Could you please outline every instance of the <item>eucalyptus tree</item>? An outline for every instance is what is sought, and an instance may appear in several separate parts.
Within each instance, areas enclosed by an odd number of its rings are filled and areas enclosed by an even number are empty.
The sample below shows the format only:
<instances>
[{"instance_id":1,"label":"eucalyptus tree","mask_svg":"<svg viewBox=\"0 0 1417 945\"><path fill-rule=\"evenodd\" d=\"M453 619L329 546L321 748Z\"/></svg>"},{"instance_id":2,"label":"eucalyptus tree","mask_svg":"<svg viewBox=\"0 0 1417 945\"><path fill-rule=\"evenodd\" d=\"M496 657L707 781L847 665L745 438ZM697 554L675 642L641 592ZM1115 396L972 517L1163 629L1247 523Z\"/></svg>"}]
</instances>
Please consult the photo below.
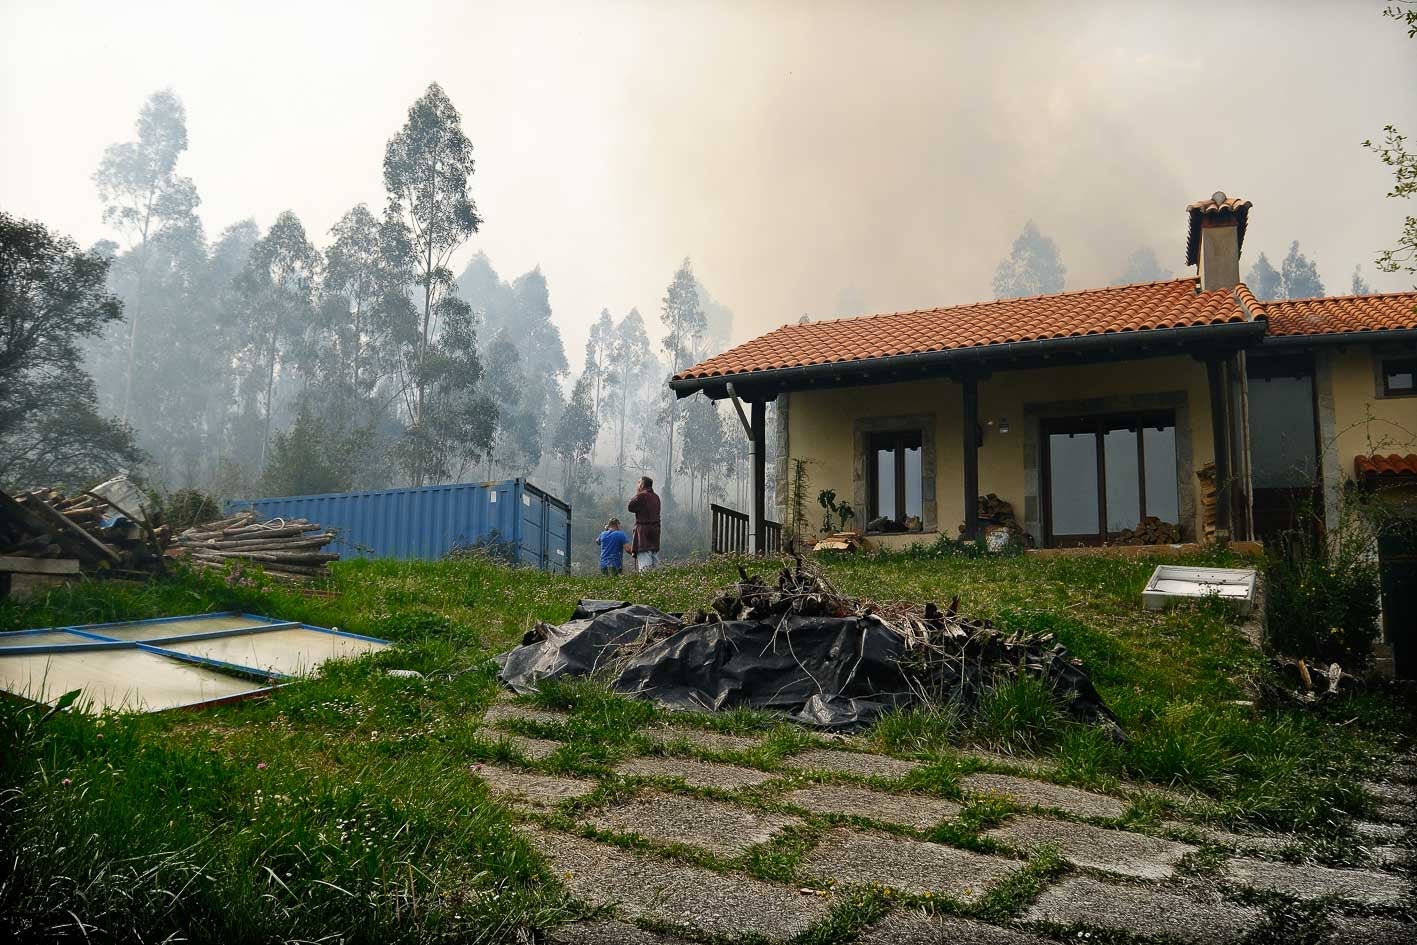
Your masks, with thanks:
<instances>
[{"instance_id":1,"label":"eucalyptus tree","mask_svg":"<svg viewBox=\"0 0 1417 945\"><path fill-rule=\"evenodd\" d=\"M993 281L995 299L1023 297L1063 292L1066 272L1056 243L1040 231L1034 222L1029 220L1012 246L1010 255L999 263Z\"/></svg>"},{"instance_id":2,"label":"eucalyptus tree","mask_svg":"<svg viewBox=\"0 0 1417 945\"><path fill-rule=\"evenodd\" d=\"M686 367L699 341L707 331L707 321L699 300L699 288L694 277L690 259L686 256L667 289L661 307L661 322L666 332L662 339L662 346L669 357L671 376ZM663 494L665 502L672 504L672 485L675 466L675 428L678 422L677 404L671 400L668 404L668 443Z\"/></svg>"},{"instance_id":3,"label":"eucalyptus tree","mask_svg":"<svg viewBox=\"0 0 1417 945\"><path fill-rule=\"evenodd\" d=\"M474 171L473 146L463 131L460 115L442 88L435 82L410 107L405 124L387 143L383 166L389 217L403 227L415 261L415 284L422 289L421 324L405 369L412 381L409 405L415 444L431 442L425 426L428 397L428 361L437 337L440 317L452 315L458 310L441 304L454 296L457 287L448 265L453 253L478 231L481 221L467 184ZM430 473L424 463L414 460L409 470L415 485L421 485ZM439 462L430 452L429 465Z\"/></svg>"},{"instance_id":4,"label":"eucalyptus tree","mask_svg":"<svg viewBox=\"0 0 1417 945\"><path fill-rule=\"evenodd\" d=\"M1262 251L1244 280L1247 286L1260 301L1270 301L1283 298L1283 280L1280 272L1274 268Z\"/></svg>"},{"instance_id":5,"label":"eucalyptus tree","mask_svg":"<svg viewBox=\"0 0 1417 945\"><path fill-rule=\"evenodd\" d=\"M1128 258L1125 270L1112 281L1111 285L1126 285L1136 283L1161 281L1173 278L1173 274L1162 267L1155 252L1151 247L1143 246L1134 251Z\"/></svg>"},{"instance_id":6,"label":"eucalyptus tree","mask_svg":"<svg viewBox=\"0 0 1417 945\"><path fill-rule=\"evenodd\" d=\"M1316 263L1300 252L1298 242L1294 241L1281 266L1284 297L1290 299L1317 298L1325 295L1325 288L1317 270Z\"/></svg>"},{"instance_id":7,"label":"eucalyptus tree","mask_svg":"<svg viewBox=\"0 0 1417 945\"><path fill-rule=\"evenodd\" d=\"M576 496L587 481L592 471L590 456L597 438L599 425L593 411L593 377L583 372L576 382L558 421L552 441L552 449L563 465L563 491L566 501L574 503Z\"/></svg>"},{"instance_id":8,"label":"eucalyptus tree","mask_svg":"<svg viewBox=\"0 0 1417 945\"><path fill-rule=\"evenodd\" d=\"M608 404L615 414L617 437L616 468L617 472L616 495L624 494L626 462L626 430L634 410L643 408L641 395L652 358L650 343L642 317L635 307L615 327L610 363L611 381L608 393Z\"/></svg>"},{"instance_id":9,"label":"eucalyptus tree","mask_svg":"<svg viewBox=\"0 0 1417 945\"><path fill-rule=\"evenodd\" d=\"M128 238L130 251L134 253L134 291L127 304L126 366L122 379L121 418L126 421L130 414L136 355L145 321L147 271L154 238L169 227L189 226L199 199L192 181L175 173L178 161L188 145L184 106L172 91L164 90L154 93L141 108L136 125L137 139L108 146L93 177L104 205L103 218Z\"/></svg>"},{"instance_id":10,"label":"eucalyptus tree","mask_svg":"<svg viewBox=\"0 0 1417 945\"><path fill-rule=\"evenodd\" d=\"M600 316L592 326L586 344L583 373L592 379L592 415L600 425L603 418L603 395L605 391L607 375L612 366L611 361L615 344L615 325L608 309L602 309Z\"/></svg>"},{"instance_id":11,"label":"eucalyptus tree","mask_svg":"<svg viewBox=\"0 0 1417 945\"><path fill-rule=\"evenodd\" d=\"M243 384L248 404L254 403L264 379L264 392L261 405L262 429L257 468L263 470L270 440L275 384L279 370L308 361L307 334L312 327L314 294L320 266L320 256L308 240L304 226L292 211L283 211L267 233L255 243L237 283L243 297L245 336L241 354L246 369Z\"/></svg>"},{"instance_id":12,"label":"eucalyptus tree","mask_svg":"<svg viewBox=\"0 0 1417 945\"><path fill-rule=\"evenodd\" d=\"M399 351L417 338L417 316L406 290L413 277L414 261L404 228L376 218L363 203L349 210L329 231L334 240L325 252L316 344L315 363L321 385L334 396L368 400L382 381L394 374L399 366Z\"/></svg>"}]
</instances>

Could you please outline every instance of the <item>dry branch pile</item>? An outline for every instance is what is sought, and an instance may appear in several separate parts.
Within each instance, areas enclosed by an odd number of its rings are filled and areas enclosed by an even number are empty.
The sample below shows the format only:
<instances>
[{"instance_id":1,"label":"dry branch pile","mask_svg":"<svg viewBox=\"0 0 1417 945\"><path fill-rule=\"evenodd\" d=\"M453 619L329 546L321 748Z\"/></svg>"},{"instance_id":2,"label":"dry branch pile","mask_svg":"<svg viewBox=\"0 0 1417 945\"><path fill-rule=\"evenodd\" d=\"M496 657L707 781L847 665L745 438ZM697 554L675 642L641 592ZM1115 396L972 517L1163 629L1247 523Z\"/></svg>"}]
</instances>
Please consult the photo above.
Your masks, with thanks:
<instances>
[{"instance_id":1,"label":"dry branch pile","mask_svg":"<svg viewBox=\"0 0 1417 945\"><path fill-rule=\"evenodd\" d=\"M162 568L162 551L171 538L166 527L153 528L128 516L126 512L103 497L89 492L70 497L55 489L38 489L12 496L0 491L0 556L19 558L58 558L79 560L84 570L154 571Z\"/></svg>"},{"instance_id":2,"label":"dry branch pile","mask_svg":"<svg viewBox=\"0 0 1417 945\"><path fill-rule=\"evenodd\" d=\"M269 577L286 581L300 581L308 578L329 576L328 563L339 559L339 553L322 551L337 535L305 519L274 519L260 523L253 512L244 512L227 518L189 528L178 536L178 544L194 566L221 571L233 560L258 563Z\"/></svg>"},{"instance_id":3,"label":"dry branch pile","mask_svg":"<svg viewBox=\"0 0 1417 945\"><path fill-rule=\"evenodd\" d=\"M545 678L584 676L604 678L615 691L653 700L674 709L720 710L743 707L782 712L803 723L833 729L860 728L893 708L951 705L968 712L978 707L982 696L1001 684L1025 676L1042 680L1074 716L1104 725L1119 739L1123 734L1079 663L1049 634L1002 632L986 620L961 616L956 598L944 610L933 604L885 603L849 597L839 592L821 572L798 559L771 583L740 569L740 580L715 595L706 610L671 615L645 605L582 600L571 620L557 627L539 623L518 648L502 656L501 680L520 692L532 691Z\"/></svg>"}]
</instances>

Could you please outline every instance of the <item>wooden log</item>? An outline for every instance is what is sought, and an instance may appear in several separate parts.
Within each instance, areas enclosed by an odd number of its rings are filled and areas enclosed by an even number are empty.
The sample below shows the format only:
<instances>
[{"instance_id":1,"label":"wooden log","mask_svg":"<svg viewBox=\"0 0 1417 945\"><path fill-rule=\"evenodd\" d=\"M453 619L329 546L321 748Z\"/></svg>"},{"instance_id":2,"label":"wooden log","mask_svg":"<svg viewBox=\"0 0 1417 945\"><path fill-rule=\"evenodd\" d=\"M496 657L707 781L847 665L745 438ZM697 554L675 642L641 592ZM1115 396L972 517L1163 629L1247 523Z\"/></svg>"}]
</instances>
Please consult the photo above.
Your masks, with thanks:
<instances>
[{"instance_id":1,"label":"wooden log","mask_svg":"<svg viewBox=\"0 0 1417 945\"><path fill-rule=\"evenodd\" d=\"M120 555L112 548L101 542L86 530L71 521L60 512L44 502L36 502L33 507L40 517L46 519L59 530L61 537L68 537L74 539L80 557L87 557L94 560L105 560L114 564L121 563Z\"/></svg>"},{"instance_id":2,"label":"wooden log","mask_svg":"<svg viewBox=\"0 0 1417 945\"><path fill-rule=\"evenodd\" d=\"M312 564L339 560L339 554L328 552L304 552L298 551L290 552L274 551L270 552L256 551L221 551L209 549L194 550L194 556L213 558L237 558L267 562L284 562L304 564Z\"/></svg>"},{"instance_id":3,"label":"wooden log","mask_svg":"<svg viewBox=\"0 0 1417 945\"><path fill-rule=\"evenodd\" d=\"M262 549L275 550L289 550L303 548L318 548L328 544L336 538L331 532L326 534L307 538L281 539L270 541L252 539L248 540L220 541L212 540L197 544L183 543L186 547L222 550Z\"/></svg>"}]
</instances>

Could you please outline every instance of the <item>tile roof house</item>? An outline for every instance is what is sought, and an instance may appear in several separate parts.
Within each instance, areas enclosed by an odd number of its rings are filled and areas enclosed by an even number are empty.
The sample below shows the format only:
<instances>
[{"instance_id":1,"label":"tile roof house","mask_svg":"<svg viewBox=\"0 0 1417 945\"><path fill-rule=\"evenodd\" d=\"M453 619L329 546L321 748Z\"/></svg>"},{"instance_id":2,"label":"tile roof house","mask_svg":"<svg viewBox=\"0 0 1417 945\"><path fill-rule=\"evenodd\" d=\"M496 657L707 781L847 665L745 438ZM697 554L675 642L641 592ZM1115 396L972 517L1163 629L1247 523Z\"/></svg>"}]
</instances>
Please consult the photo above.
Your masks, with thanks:
<instances>
[{"instance_id":1,"label":"tile roof house","mask_svg":"<svg viewBox=\"0 0 1417 945\"><path fill-rule=\"evenodd\" d=\"M1170 523L1184 540L1264 537L1305 521L1333 521L1346 482L1410 482L1417 437L1417 292L1261 302L1240 279L1240 260L1252 204L1219 193L1187 206L1186 260L1196 275L1172 280L937 308L785 325L681 371L669 380L677 394L731 399L753 445L753 538L761 549L769 538L769 512L783 519L790 460L807 460L812 493L831 488L858 513L853 524L889 547L989 529L1001 505L975 501L988 494L1010 506L1029 543L1040 547L1110 543L1133 538L1144 518ZM777 509L765 507L767 404L775 407Z\"/></svg>"}]
</instances>

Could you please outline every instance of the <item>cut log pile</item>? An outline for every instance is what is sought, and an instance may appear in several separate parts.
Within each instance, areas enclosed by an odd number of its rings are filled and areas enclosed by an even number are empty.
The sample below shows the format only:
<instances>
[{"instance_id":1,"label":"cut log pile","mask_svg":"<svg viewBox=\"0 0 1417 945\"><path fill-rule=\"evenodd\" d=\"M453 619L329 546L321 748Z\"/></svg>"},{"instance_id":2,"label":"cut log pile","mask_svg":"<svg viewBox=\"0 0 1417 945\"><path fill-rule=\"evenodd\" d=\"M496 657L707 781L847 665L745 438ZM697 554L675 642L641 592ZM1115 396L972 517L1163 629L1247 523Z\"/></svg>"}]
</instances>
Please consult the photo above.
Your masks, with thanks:
<instances>
[{"instance_id":1,"label":"cut log pile","mask_svg":"<svg viewBox=\"0 0 1417 945\"><path fill-rule=\"evenodd\" d=\"M83 570L156 571L162 568L163 550L171 539L165 526L153 529L145 522L135 520L107 499L91 492L69 497L56 489L38 489L12 496L0 491L0 557L12 558L77 560Z\"/></svg>"},{"instance_id":2,"label":"cut log pile","mask_svg":"<svg viewBox=\"0 0 1417 945\"><path fill-rule=\"evenodd\" d=\"M978 496L977 505L977 517L979 521L982 534L987 540L991 534L1002 530L1007 532L1011 543L1028 548L1033 545L1032 536L1027 533L1018 520L1012 504L993 493ZM959 529L962 535L965 529L962 522Z\"/></svg>"},{"instance_id":3,"label":"cut log pile","mask_svg":"<svg viewBox=\"0 0 1417 945\"><path fill-rule=\"evenodd\" d=\"M1214 463L1208 463L1197 471L1196 475L1201 484L1201 494L1203 537L1204 542L1211 542L1215 541L1217 488Z\"/></svg>"},{"instance_id":4,"label":"cut log pile","mask_svg":"<svg viewBox=\"0 0 1417 945\"><path fill-rule=\"evenodd\" d=\"M220 570L233 561L253 562L260 565L267 575L278 580L296 582L329 575L328 563L339 559L340 554L323 550L337 535L306 519L274 519L260 523L253 512L245 512L220 520L195 526L178 535L178 546L195 567Z\"/></svg>"},{"instance_id":5,"label":"cut log pile","mask_svg":"<svg viewBox=\"0 0 1417 945\"><path fill-rule=\"evenodd\" d=\"M1109 543L1116 545L1145 545L1174 544L1182 541L1178 524L1166 522L1154 516L1145 516L1136 528L1124 530Z\"/></svg>"}]
</instances>

